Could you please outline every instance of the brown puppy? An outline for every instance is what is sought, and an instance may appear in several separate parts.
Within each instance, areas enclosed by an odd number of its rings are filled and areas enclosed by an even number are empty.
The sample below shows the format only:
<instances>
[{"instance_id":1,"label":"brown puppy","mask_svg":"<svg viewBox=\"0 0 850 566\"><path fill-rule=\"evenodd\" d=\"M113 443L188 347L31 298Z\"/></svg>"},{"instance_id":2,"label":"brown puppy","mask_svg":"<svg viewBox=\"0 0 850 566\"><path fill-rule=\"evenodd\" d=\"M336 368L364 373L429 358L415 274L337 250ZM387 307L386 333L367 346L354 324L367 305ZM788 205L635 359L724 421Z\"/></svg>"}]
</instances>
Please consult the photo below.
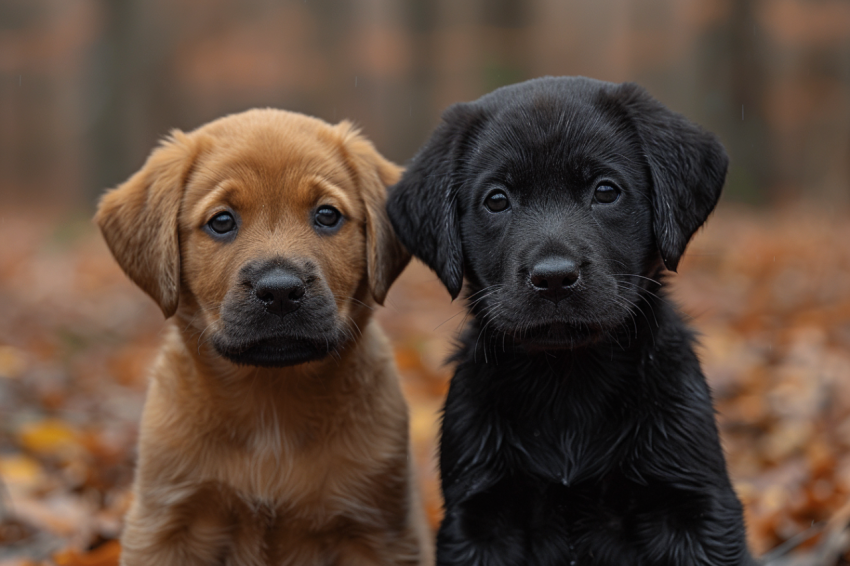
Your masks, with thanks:
<instances>
[{"instance_id":1,"label":"brown puppy","mask_svg":"<svg viewBox=\"0 0 850 566\"><path fill-rule=\"evenodd\" d=\"M103 196L96 219L113 254L127 275L154 299L171 320L165 342L154 367L143 417L133 500L122 539L124 565L298 565L425 564L431 561L430 538L410 472L407 408L399 388L389 345L371 315L371 303L380 302L410 257L396 240L384 210L385 186L398 180L401 170L383 158L347 121L334 126L304 115L276 110L255 110L219 119L191 133L174 132L127 182Z\"/></svg>"}]
</instances>

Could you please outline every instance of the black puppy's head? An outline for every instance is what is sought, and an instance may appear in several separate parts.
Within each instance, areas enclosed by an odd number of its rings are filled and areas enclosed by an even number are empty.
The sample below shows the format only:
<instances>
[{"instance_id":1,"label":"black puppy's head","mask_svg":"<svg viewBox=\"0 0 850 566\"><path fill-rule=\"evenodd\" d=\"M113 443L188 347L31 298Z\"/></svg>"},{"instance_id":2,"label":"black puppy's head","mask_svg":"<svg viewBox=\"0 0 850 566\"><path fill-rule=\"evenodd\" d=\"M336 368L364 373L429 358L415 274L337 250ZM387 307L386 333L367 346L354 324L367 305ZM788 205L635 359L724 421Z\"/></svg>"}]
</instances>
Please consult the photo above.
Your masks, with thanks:
<instances>
[{"instance_id":1,"label":"black puppy's head","mask_svg":"<svg viewBox=\"0 0 850 566\"><path fill-rule=\"evenodd\" d=\"M663 267L674 271L691 237L711 212L719 198L727 166L727 154L714 136L656 102L638 85L609 83L579 77L538 79L499 89L474 102L450 106L432 137L413 159L401 181L392 189L387 206L391 220L404 245L433 269L454 298L460 293L464 276L469 281L470 307L490 328L542 348L572 347L587 343L623 324L635 308L648 279Z\"/></svg>"}]
</instances>

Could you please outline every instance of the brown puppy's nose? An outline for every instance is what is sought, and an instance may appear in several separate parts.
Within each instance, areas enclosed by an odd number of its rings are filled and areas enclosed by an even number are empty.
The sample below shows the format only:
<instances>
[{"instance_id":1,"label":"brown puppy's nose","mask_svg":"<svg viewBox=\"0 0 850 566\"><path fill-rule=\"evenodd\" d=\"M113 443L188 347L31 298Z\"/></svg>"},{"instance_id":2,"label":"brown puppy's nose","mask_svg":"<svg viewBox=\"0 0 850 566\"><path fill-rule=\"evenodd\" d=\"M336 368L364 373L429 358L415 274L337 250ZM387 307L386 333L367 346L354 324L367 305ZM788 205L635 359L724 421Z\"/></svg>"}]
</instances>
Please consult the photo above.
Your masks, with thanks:
<instances>
[{"instance_id":1,"label":"brown puppy's nose","mask_svg":"<svg viewBox=\"0 0 850 566\"><path fill-rule=\"evenodd\" d=\"M580 269L578 263L567 257L550 257L542 260L532 267L529 274L531 284L539 295L555 303L561 300L567 294L566 290L574 285L580 277Z\"/></svg>"},{"instance_id":2,"label":"brown puppy's nose","mask_svg":"<svg viewBox=\"0 0 850 566\"><path fill-rule=\"evenodd\" d=\"M306 291L303 281L296 275L284 269L277 268L263 274L253 285L255 296L263 303L268 312L282 317L300 308L300 302Z\"/></svg>"}]
</instances>

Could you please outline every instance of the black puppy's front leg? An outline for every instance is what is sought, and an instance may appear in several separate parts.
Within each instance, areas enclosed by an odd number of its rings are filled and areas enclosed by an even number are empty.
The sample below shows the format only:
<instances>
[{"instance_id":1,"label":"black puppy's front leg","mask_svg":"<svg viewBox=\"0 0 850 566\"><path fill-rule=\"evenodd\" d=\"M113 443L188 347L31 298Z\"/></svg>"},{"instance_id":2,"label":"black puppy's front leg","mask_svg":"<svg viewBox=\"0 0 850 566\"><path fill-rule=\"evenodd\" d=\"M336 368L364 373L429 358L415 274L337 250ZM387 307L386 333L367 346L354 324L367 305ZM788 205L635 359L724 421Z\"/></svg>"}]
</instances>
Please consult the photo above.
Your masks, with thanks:
<instances>
[{"instance_id":1,"label":"black puppy's front leg","mask_svg":"<svg viewBox=\"0 0 850 566\"><path fill-rule=\"evenodd\" d=\"M746 546L741 506L730 486L713 492L687 492L658 488L652 504L644 503L637 517L639 548L646 564L680 566L752 566L756 564L749 554Z\"/></svg>"},{"instance_id":2,"label":"black puppy's front leg","mask_svg":"<svg viewBox=\"0 0 850 566\"><path fill-rule=\"evenodd\" d=\"M631 470L635 543L644 559L644 564L679 566L749 566L755 564L747 549L742 507L729 480L716 426L708 389L693 352L689 350L686 362L676 368L677 389L669 389L658 405L664 408L643 421L642 434L636 438L637 450L626 467ZM664 442L651 441L649 431L663 431ZM664 368L674 367L674 361L668 358L664 362ZM655 383L662 380L656 376Z\"/></svg>"},{"instance_id":3,"label":"black puppy's front leg","mask_svg":"<svg viewBox=\"0 0 850 566\"><path fill-rule=\"evenodd\" d=\"M530 497L528 482L510 472L509 462L515 459L508 437L509 433L494 411L485 410L487 391L468 364L462 364L457 369L446 400L441 431L440 448L441 483L445 504L445 516L438 532L436 557L438 566L515 566L526 565L527 536L525 529Z\"/></svg>"},{"instance_id":4,"label":"black puppy's front leg","mask_svg":"<svg viewBox=\"0 0 850 566\"><path fill-rule=\"evenodd\" d=\"M437 536L437 566L519 566L525 564L526 534L517 518L522 514L522 510L510 505L505 505L501 495L508 495L508 489L500 487L477 494L460 504L449 506L447 503L446 514Z\"/></svg>"}]
</instances>

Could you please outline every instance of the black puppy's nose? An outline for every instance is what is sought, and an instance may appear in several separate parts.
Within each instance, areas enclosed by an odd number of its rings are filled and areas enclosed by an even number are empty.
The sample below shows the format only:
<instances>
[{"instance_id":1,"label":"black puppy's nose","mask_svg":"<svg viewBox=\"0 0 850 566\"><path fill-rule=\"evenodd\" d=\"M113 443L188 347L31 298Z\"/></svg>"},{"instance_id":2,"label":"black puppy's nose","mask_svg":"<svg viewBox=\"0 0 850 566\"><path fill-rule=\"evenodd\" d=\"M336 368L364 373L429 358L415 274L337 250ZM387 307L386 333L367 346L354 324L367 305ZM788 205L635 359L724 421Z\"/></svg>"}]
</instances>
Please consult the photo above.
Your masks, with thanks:
<instances>
[{"instance_id":1,"label":"black puppy's nose","mask_svg":"<svg viewBox=\"0 0 850 566\"><path fill-rule=\"evenodd\" d=\"M282 317L300 308L300 301L305 294L306 290L304 283L298 276L286 270L280 269L274 269L263 274L253 285L255 296L263 302L267 311Z\"/></svg>"},{"instance_id":2,"label":"black puppy's nose","mask_svg":"<svg viewBox=\"0 0 850 566\"><path fill-rule=\"evenodd\" d=\"M533 266L530 272L530 280L533 287L541 296L556 303L566 295L565 290L574 285L580 277L580 269L578 263L567 257L549 257L539 262Z\"/></svg>"}]
</instances>

